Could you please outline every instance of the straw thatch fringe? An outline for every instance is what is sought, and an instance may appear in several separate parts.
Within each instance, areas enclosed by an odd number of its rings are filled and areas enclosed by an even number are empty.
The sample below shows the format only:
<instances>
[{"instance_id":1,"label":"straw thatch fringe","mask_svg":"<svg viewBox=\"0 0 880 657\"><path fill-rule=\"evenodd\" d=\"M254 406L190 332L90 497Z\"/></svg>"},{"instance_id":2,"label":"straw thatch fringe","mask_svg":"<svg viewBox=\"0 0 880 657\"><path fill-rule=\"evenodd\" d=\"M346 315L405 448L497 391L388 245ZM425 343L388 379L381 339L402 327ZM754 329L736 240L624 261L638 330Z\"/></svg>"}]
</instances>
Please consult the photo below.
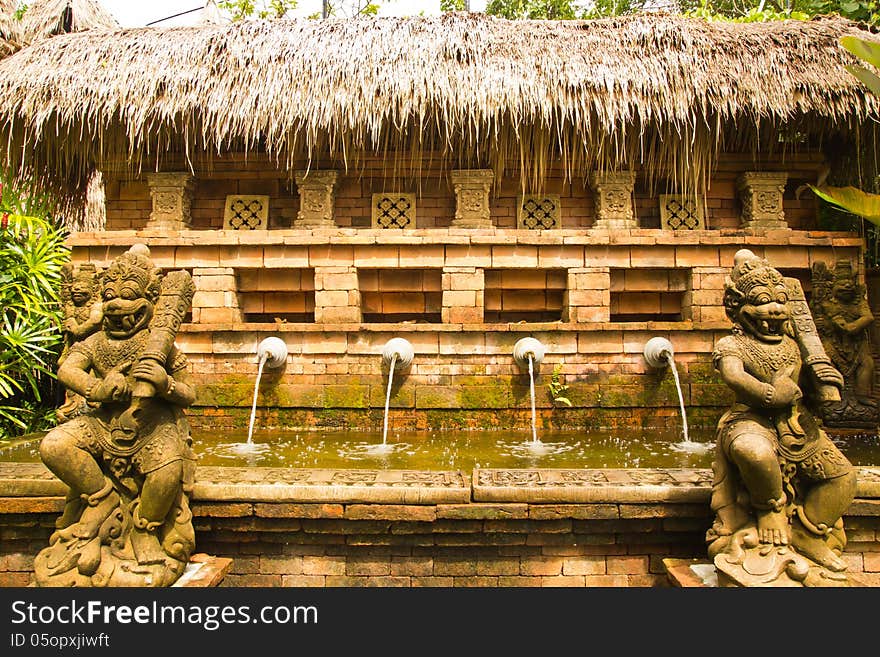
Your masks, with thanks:
<instances>
[{"instance_id":1,"label":"straw thatch fringe","mask_svg":"<svg viewBox=\"0 0 880 657\"><path fill-rule=\"evenodd\" d=\"M20 24L14 17L17 4L16 0L0 0L0 58L6 57L20 48L20 36L19 32Z\"/></svg>"},{"instance_id":2,"label":"straw thatch fringe","mask_svg":"<svg viewBox=\"0 0 880 657\"><path fill-rule=\"evenodd\" d=\"M878 104L843 67L856 60L838 45L845 33L877 39L842 18L739 24L648 14L592 21L508 21L479 14L454 13L428 17L255 21L177 28L147 28L58 36L27 48L0 62L0 143L5 144L5 165L18 175L36 175L46 187L80 199L95 167L132 173L161 166L166 151L181 154L189 161L210 161L212 152L264 150L289 169L328 155L343 166L357 167L361 153L383 154L390 173L417 176L421 154L436 154L454 166L492 166L499 178L511 170L521 177L523 188L540 189L549 166L560 163L571 177L596 168L643 167L655 178L679 189L704 190L719 151L783 148L836 131L846 133L877 113Z\"/></svg>"},{"instance_id":3,"label":"straw thatch fringe","mask_svg":"<svg viewBox=\"0 0 880 657\"><path fill-rule=\"evenodd\" d=\"M102 5L98 0L34 0L29 2L21 20L21 36L24 43L31 44L43 39L61 34L78 32L94 29L114 29L119 27L118 22Z\"/></svg>"}]
</instances>

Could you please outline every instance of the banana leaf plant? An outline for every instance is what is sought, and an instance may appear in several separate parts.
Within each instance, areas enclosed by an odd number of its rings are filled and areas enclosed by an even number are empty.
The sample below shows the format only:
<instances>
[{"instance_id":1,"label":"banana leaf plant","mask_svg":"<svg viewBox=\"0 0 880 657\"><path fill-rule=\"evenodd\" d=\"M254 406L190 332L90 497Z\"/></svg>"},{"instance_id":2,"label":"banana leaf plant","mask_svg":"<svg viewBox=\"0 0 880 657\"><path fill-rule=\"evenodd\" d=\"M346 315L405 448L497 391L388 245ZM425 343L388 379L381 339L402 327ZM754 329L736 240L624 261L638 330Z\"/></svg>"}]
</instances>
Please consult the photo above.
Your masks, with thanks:
<instances>
[{"instance_id":1,"label":"banana leaf plant","mask_svg":"<svg viewBox=\"0 0 880 657\"><path fill-rule=\"evenodd\" d=\"M880 194L872 194L851 186L836 187L824 185L808 185L812 191L828 203L861 217L875 225L880 226ZM880 43L867 40L852 36L843 36L839 42L848 51L876 69L880 69ZM880 75L862 65L849 65L845 68L869 89L875 95L880 97Z\"/></svg>"}]
</instances>

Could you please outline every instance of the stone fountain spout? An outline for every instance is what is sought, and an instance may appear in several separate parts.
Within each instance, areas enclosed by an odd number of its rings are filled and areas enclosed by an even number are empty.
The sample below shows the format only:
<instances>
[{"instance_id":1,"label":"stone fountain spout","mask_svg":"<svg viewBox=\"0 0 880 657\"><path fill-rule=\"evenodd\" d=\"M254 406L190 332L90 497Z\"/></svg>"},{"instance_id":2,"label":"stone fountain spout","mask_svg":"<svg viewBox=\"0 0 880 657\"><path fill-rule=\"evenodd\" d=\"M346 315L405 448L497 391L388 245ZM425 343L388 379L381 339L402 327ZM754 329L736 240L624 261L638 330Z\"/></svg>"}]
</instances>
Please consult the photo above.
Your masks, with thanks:
<instances>
[{"instance_id":1,"label":"stone fountain spout","mask_svg":"<svg viewBox=\"0 0 880 657\"><path fill-rule=\"evenodd\" d=\"M650 367L658 369L668 367L674 358L674 350L672 344L668 339L661 337L653 337L645 345L643 353L647 363Z\"/></svg>"},{"instance_id":2,"label":"stone fountain spout","mask_svg":"<svg viewBox=\"0 0 880 657\"><path fill-rule=\"evenodd\" d=\"M260 342L257 352L258 360L265 362L265 367L272 369L276 369L282 367L286 362L288 354L286 343L281 339L271 335Z\"/></svg>"},{"instance_id":3,"label":"stone fountain spout","mask_svg":"<svg viewBox=\"0 0 880 657\"><path fill-rule=\"evenodd\" d=\"M535 371L545 355L545 347L540 341L531 337L523 337L514 346L513 357L518 366L522 369L527 369L529 376L531 408L531 417L532 439L531 445L540 446L541 442L538 438L537 433L536 403L535 396Z\"/></svg>"},{"instance_id":4,"label":"stone fountain spout","mask_svg":"<svg viewBox=\"0 0 880 657\"><path fill-rule=\"evenodd\" d=\"M410 342L403 338L396 337L389 340L384 346L382 350L383 363L388 366L393 368L394 371L403 371L410 367L414 358L414 350Z\"/></svg>"}]
</instances>

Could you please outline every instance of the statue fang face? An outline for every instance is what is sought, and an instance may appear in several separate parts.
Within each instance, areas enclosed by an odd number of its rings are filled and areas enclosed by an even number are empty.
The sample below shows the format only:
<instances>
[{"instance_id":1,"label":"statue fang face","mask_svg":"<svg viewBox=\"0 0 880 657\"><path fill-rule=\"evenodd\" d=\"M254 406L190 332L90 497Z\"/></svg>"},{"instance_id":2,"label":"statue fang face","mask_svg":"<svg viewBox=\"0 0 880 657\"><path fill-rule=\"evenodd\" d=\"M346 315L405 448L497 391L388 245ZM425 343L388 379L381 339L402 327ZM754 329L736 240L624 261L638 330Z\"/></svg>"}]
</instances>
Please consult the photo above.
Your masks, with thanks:
<instances>
[{"instance_id":1,"label":"statue fang face","mask_svg":"<svg viewBox=\"0 0 880 657\"><path fill-rule=\"evenodd\" d=\"M739 317L740 323L745 330L764 342L773 343L780 342L785 334L786 325L790 317L787 291L783 282L756 285L751 289L740 310Z\"/></svg>"},{"instance_id":2,"label":"statue fang face","mask_svg":"<svg viewBox=\"0 0 880 657\"><path fill-rule=\"evenodd\" d=\"M103 310L104 314L103 327L108 336L115 339L123 339L131 337L148 326L153 314L153 304L145 298L143 289L136 277L129 277L122 275L118 277L108 276L103 287Z\"/></svg>"}]
</instances>

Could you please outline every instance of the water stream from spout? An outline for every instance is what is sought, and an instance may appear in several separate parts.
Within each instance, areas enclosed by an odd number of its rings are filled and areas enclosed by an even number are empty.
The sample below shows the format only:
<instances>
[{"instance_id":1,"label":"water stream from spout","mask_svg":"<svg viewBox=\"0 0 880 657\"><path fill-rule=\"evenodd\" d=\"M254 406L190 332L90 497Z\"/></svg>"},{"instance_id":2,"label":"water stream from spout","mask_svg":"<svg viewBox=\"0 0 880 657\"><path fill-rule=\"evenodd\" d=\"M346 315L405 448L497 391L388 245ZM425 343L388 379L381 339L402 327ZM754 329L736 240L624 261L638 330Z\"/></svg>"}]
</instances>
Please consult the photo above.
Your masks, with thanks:
<instances>
[{"instance_id":1,"label":"water stream from spout","mask_svg":"<svg viewBox=\"0 0 880 657\"><path fill-rule=\"evenodd\" d=\"M264 351L260 356L254 390L253 399L248 432L247 445L253 445L253 440L252 440L255 418L259 386L264 366L269 356L270 355Z\"/></svg>"},{"instance_id":2,"label":"water stream from spout","mask_svg":"<svg viewBox=\"0 0 880 657\"><path fill-rule=\"evenodd\" d=\"M671 354L667 354L667 359L675 382L678 395L683 426L683 443L685 446L693 444L690 440L684 401L676 364L674 358Z\"/></svg>"},{"instance_id":3,"label":"water stream from spout","mask_svg":"<svg viewBox=\"0 0 880 657\"><path fill-rule=\"evenodd\" d=\"M536 419L536 402L535 395L534 372L533 356L530 352L528 355L528 365L530 385L531 413L532 437L532 445L539 445L540 441L537 436Z\"/></svg>"},{"instance_id":4,"label":"water stream from spout","mask_svg":"<svg viewBox=\"0 0 880 657\"><path fill-rule=\"evenodd\" d=\"M393 376L398 355L396 352L392 356L389 367L389 372L384 411L383 436L382 445L385 446L387 444L388 420L390 397L392 386Z\"/></svg>"}]
</instances>

